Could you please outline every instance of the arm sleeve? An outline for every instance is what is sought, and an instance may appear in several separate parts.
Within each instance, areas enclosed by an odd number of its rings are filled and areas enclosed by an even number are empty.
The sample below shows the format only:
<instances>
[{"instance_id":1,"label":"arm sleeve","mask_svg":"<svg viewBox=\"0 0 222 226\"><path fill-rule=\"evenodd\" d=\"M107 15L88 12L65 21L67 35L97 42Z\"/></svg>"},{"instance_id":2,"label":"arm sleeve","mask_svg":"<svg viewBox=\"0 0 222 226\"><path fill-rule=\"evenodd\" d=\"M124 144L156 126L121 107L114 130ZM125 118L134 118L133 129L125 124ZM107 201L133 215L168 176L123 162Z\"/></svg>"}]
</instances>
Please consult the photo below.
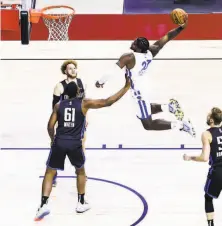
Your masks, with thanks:
<instances>
[{"instance_id":1,"label":"arm sleeve","mask_svg":"<svg viewBox=\"0 0 222 226\"><path fill-rule=\"evenodd\" d=\"M60 100L60 96L53 95L52 108L54 108L54 107Z\"/></svg>"},{"instance_id":2,"label":"arm sleeve","mask_svg":"<svg viewBox=\"0 0 222 226\"><path fill-rule=\"evenodd\" d=\"M108 70L109 72L105 74L98 80L99 84L104 84L109 80L111 80L117 73L117 75L121 73L122 72L121 68L116 64L118 63L113 64Z\"/></svg>"}]
</instances>

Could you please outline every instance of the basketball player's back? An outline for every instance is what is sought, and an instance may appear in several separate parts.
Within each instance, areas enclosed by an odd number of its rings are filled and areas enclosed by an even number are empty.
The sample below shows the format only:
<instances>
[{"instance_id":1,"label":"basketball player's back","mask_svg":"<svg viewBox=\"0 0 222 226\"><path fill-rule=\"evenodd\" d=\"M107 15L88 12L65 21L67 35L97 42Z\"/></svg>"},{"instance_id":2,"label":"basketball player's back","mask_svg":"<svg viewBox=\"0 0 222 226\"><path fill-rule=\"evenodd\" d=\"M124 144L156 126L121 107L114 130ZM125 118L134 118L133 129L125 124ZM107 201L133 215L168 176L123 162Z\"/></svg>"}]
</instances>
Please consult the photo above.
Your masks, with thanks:
<instances>
[{"instance_id":1,"label":"basketball player's back","mask_svg":"<svg viewBox=\"0 0 222 226\"><path fill-rule=\"evenodd\" d=\"M56 133L56 137L59 138L64 139L68 139L81 140L83 136L85 123L85 117L82 112L82 105L81 107L82 102L81 100L77 98L72 98L74 99L69 99L61 101L59 105L58 114L58 127Z\"/></svg>"}]
</instances>

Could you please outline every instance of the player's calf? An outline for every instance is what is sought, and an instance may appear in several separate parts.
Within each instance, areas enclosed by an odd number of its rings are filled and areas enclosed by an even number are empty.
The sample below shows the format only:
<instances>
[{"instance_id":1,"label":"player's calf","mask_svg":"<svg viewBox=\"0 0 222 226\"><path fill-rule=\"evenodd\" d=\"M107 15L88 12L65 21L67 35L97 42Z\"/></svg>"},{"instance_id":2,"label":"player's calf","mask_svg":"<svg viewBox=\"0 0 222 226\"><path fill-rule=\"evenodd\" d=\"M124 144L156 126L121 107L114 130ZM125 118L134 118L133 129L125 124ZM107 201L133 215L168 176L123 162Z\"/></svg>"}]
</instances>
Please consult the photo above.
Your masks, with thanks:
<instances>
[{"instance_id":1,"label":"player's calf","mask_svg":"<svg viewBox=\"0 0 222 226\"><path fill-rule=\"evenodd\" d=\"M211 197L207 194L205 194L205 210L207 218L208 224L208 226L214 226L214 209L213 202L213 198Z\"/></svg>"},{"instance_id":2,"label":"player's calf","mask_svg":"<svg viewBox=\"0 0 222 226\"><path fill-rule=\"evenodd\" d=\"M162 112L168 112L174 114L178 121L179 120L183 120L184 116L184 112L182 110L180 105L178 101L174 99L170 99L168 104L160 104L152 103L151 106L151 112L152 114L156 114Z\"/></svg>"},{"instance_id":3,"label":"player's calf","mask_svg":"<svg viewBox=\"0 0 222 226\"><path fill-rule=\"evenodd\" d=\"M83 167L79 169L76 169L77 179L77 183L78 197L78 201L77 205L76 210L77 213L81 213L85 212L90 209L90 207L88 203L85 199L85 191L86 179L85 168Z\"/></svg>"},{"instance_id":4,"label":"player's calf","mask_svg":"<svg viewBox=\"0 0 222 226\"><path fill-rule=\"evenodd\" d=\"M39 221L43 219L44 217L50 213L50 212L47 207L48 199L50 195L52 188L53 179L56 174L56 170L48 168L47 167L44 178L42 185L42 191L41 204L37 211L35 219L35 221Z\"/></svg>"},{"instance_id":5,"label":"player's calf","mask_svg":"<svg viewBox=\"0 0 222 226\"><path fill-rule=\"evenodd\" d=\"M152 117L145 119L141 119L142 124L144 128L144 129L149 130L168 130L172 129L176 127L181 128L183 127L183 123L179 121L173 122L167 121L160 119L152 120Z\"/></svg>"}]
</instances>

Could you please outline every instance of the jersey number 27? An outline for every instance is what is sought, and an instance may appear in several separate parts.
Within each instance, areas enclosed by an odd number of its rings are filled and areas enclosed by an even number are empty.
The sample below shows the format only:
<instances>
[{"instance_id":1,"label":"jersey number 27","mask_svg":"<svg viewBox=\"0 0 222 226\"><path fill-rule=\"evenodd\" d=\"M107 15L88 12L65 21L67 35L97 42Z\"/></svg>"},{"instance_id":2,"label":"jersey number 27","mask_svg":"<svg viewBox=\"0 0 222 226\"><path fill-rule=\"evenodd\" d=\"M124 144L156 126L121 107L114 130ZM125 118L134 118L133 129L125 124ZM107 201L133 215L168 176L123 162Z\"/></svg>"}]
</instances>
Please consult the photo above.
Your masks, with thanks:
<instances>
[{"instance_id":1,"label":"jersey number 27","mask_svg":"<svg viewBox=\"0 0 222 226\"><path fill-rule=\"evenodd\" d=\"M147 60L142 62L142 68L143 66L142 70L146 70L151 61L152 60Z\"/></svg>"}]
</instances>

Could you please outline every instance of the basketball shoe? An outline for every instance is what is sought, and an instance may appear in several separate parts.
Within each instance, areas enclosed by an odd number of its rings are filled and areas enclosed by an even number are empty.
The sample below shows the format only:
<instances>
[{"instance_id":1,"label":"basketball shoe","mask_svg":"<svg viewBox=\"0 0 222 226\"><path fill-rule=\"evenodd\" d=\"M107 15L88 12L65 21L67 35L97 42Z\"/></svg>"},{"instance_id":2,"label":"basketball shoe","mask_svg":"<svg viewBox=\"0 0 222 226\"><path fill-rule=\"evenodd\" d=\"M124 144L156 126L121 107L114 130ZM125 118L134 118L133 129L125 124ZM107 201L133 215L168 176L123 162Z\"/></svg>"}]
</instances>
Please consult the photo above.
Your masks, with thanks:
<instances>
[{"instance_id":1,"label":"basketball shoe","mask_svg":"<svg viewBox=\"0 0 222 226\"><path fill-rule=\"evenodd\" d=\"M174 99L170 99L169 102L169 106L168 104L169 108L169 112L170 112L176 116L174 117L178 118L176 119L182 121L184 117L184 113L183 110L182 110L180 105L178 101Z\"/></svg>"},{"instance_id":2,"label":"basketball shoe","mask_svg":"<svg viewBox=\"0 0 222 226\"><path fill-rule=\"evenodd\" d=\"M76 212L79 213L83 213L89 210L90 208L90 206L86 200L83 205L80 201L77 203Z\"/></svg>"},{"instance_id":3,"label":"basketball shoe","mask_svg":"<svg viewBox=\"0 0 222 226\"><path fill-rule=\"evenodd\" d=\"M35 219L33 220L38 221L39 221L43 219L43 218L49 214L50 214L50 211L48 209L46 204L42 205L44 206L38 208Z\"/></svg>"}]
</instances>

